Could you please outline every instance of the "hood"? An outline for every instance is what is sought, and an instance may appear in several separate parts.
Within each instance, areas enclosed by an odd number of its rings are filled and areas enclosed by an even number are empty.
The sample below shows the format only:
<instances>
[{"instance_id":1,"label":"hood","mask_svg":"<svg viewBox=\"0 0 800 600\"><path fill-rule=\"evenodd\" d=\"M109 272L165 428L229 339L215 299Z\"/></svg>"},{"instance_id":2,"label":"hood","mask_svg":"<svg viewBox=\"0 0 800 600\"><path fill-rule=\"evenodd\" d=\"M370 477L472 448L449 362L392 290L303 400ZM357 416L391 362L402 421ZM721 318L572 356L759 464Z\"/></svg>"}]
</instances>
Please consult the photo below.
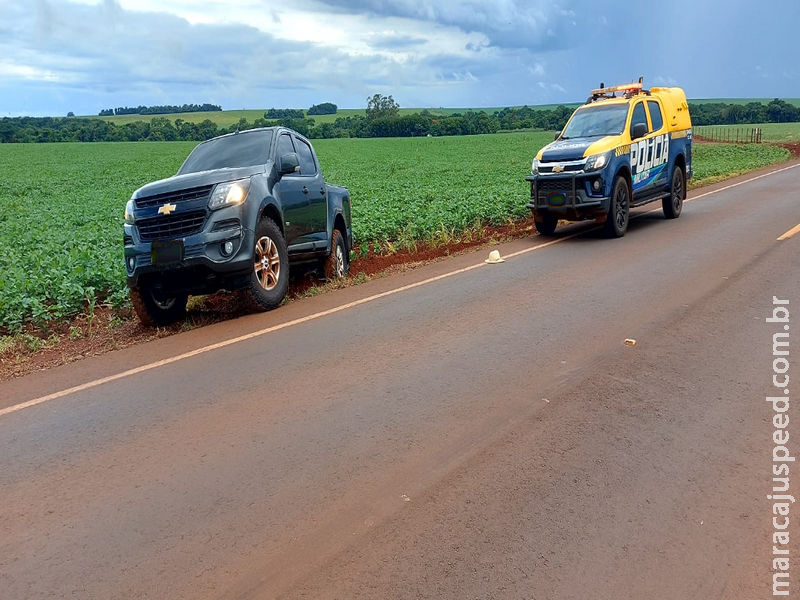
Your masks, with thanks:
<instances>
[{"instance_id":1,"label":"hood","mask_svg":"<svg viewBox=\"0 0 800 600\"><path fill-rule=\"evenodd\" d=\"M268 172L272 166L271 160L267 164L235 168L226 168L178 175L147 184L134 192L133 199L138 198L173 192L185 189L206 186L233 180L247 178L253 175Z\"/></svg>"},{"instance_id":2,"label":"hood","mask_svg":"<svg viewBox=\"0 0 800 600\"><path fill-rule=\"evenodd\" d=\"M615 148L625 143L622 135L611 135L603 137L596 137L572 138L564 140L557 140L546 146L540 151L539 160L546 162L579 160L587 156L604 152Z\"/></svg>"},{"instance_id":3,"label":"hood","mask_svg":"<svg viewBox=\"0 0 800 600\"><path fill-rule=\"evenodd\" d=\"M541 160L544 162L579 160L584 157L586 151L591 145L597 141L597 138L576 138L574 139L558 140L551 143L543 148L541 154Z\"/></svg>"}]
</instances>

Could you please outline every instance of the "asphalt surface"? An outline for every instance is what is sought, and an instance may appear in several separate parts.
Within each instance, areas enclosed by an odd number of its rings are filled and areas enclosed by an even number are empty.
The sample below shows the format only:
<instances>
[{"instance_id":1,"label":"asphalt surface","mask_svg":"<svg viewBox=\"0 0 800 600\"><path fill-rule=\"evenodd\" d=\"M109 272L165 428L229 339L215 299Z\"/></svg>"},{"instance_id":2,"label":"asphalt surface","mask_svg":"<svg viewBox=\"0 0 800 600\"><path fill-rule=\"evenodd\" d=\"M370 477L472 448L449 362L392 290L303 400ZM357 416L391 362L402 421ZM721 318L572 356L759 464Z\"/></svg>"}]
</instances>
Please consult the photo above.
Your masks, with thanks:
<instances>
[{"instance_id":1,"label":"asphalt surface","mask_svg":"<svg viewBox=\"0 0 800 600\"><path fill-rule=\"evenodd\" d=\"M605 241L590 223L564 227L561 242L533 250L545 240L536 236L496 247L507 261L486 266L486 249L254 315L0 384L0 411L87 382L86 388L0 415L0 598L7 599L64 598L608 598L747 599L771 595L771 426L772 324L766 323L774 295L800 307L800 235L778 242L776 238L800 222L800 166L730 188L730 182L695 192L677 221L640 208L625 238ZM210 350L208 345L271 328L264 333ZM198 348L195 355L152 366ZM135 366L141 371L114 378Z\"/></svg>"}]
</instances>

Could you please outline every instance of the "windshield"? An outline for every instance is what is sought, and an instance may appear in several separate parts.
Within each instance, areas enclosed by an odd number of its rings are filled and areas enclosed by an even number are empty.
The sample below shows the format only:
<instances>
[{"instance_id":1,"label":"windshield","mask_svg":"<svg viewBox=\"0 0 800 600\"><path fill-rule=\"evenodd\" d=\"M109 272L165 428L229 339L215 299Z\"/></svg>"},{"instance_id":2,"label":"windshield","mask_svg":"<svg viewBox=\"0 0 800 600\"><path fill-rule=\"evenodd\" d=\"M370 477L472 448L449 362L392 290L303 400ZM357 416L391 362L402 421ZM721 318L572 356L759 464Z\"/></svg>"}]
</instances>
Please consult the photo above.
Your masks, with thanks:
<instances>
[{"instance_id":1,"label":"windshield","mask_svg":"<svg viewBox=\"0 0 800 600\"><path fill-rule=\"evenodd\" d=\"M224 168L247 167L266 163L270 144L272 137L272 130L261 130L260 131L244 132L211 140L197 146L192 152L178 171L178 175L183 174Z\"/></svg>"},{"instance_id":2,"label":"windshield","mask_svg":"<svg viewBox=\"0 0 800 600\"><path fill-rule=\"evenodd\" d=\"M614 105L597 105L578 109L575 113L562 134L562 139L614 135L620 135L624 129L628 108L628 104L616 104Z\"/></svg>"}]
</instances>

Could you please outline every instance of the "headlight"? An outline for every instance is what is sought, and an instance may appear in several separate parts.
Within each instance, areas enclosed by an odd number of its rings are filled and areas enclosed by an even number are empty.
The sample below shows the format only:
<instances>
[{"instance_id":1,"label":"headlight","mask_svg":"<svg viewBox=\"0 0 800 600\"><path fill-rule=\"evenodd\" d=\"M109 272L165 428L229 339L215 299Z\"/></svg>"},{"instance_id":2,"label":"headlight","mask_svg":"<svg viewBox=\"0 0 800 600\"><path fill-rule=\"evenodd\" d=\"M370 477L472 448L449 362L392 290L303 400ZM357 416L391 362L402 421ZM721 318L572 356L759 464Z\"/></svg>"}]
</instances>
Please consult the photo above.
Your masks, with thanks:
<instances>
[{"instance_id":1,"label":"headlight","mask_svg":"<svg viewBox=\"0 0 800 600\"><path fill-rule=\"evenodd\" d=\"M611 152L605 152L607 153L598 154L590 156L587 160L585 164L584 171L593 171L601 169L607 165L609 161Z\"/></svg>"},{"instance_id":2,"label":"headlight","mask_svg":"<svg viewBox=\"0 0 800 600\"><path fill-rule=\"evenodd\" d=\"M231 206L241 204L245 199L249 190L250 184L250 179L243 179L235 181L217 184L214 189L208 204L210 209L217 209L226 206Z\"/></svg>"},{"instance_id":3,"label":"headlight","mask_svg":"<svg viewBox=\"0 0 800 600\"><path fill-rule=\"evenodd\" d=\"M531 170L532 174L538 174L539 161L535 156L532 161Z\"/></svg>"},{"instance_id":4,"label":"headlight","mask_svg":"<svg viewBox=\"0 0 800 600\"><path fill-rule=\"evenodd\" d=\"M130 199L126 204L125 208L124 219L126 224L134 224L134 200Z\"/></svg>"}]
</instances>

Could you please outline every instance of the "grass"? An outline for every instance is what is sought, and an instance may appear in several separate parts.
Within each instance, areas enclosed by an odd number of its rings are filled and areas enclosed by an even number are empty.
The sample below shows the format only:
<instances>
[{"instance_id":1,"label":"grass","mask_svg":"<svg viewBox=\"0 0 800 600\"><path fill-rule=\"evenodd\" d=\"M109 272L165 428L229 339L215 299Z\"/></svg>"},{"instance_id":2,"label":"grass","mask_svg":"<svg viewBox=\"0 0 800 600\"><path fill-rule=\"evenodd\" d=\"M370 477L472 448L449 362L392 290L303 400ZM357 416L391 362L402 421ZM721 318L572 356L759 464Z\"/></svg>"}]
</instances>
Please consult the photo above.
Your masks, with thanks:
<instances>
[{"instance_id":1,"label":"grass","mask_svg":"<svg viewBox=\"0 0 800 600\"><path fill-rule=\"evenodd\" d=\"M800 123L762 123L760 124L732 125L698 126L693 129L697 135L703 135L703 131L717 131L726 129L737 130L747 130L758 127L762 129L762 140L772 142L800 142Z\"/></svg>"},{"instance_id":2,"label":"grass","mask_svg":"<svg viewBox=\"0 0 800 600\"><path fill-rule=\"evenodd\" d=\"M148 121L156 116L167 117L173 122L179 118L187 122L198 123L208 119L221 127L227 127L237 123L244 117L250 124L256 119L263 116L267 109L247 109L204 112L181 113L162 115L126 115L103 117L88 115L89 117L98 118L120 125L136 121ZM400 108L400 114L410 114L427 110L434 114L446 115L470 111L492 113L505 107L459 108ZM720 98L718 99L689 99L690 103L702 104L719 102L742 105L752 102L769 103L773 98ZM333 122L337 117L345 117L358 115L365 116L365 108L340 108L335 115L316 115L310 116L317 123ZM562 105L572 108L579 106L582 102L568 102L555 104L535 105L530 107L549 111ZM785 101L796 106L800 107L800 98L786 98ZM774 124L780 128L783 124Z\"/></svg>"},{"instance_id":3,"label":"grass","mask_svg":"<svg viewBox=\"0 0 800 600\"><path fill-rule=\"evenodd\" d=\"M93 117L120 125L137 121L148 121L154 117L166 117L173 122L179 118L187 122L199 123L207 119L222 127L226 127L238 123L241 118L245 118L249 123L253 123L255 119L263 117L267 109L245 109L239 110L181 113L162 115L125 115L102 117ZM340 117L357 116L365 116L365 109L339 109L336 114L326 115L309 115L317 123L333 122ZM400 115L409 114L426 110L434 114L445 115L473 110L492 112L499 109L495 108L481 109L435 108L424 109L410 108L400 108Z\"/></svg>"},{"instance_id":4,"label":"grass","mask_svg":"<svg viewBox=\"0 0 800 600\"><path fill-rule=\"evenodd\" d=\"M694 145L693 167L694 175L692 182L694 186L706 183L710 183L728 177L760 168L779 161L788 159L790 155L789 151L783 148L767 144L746 144L740 145L732 144L705 143Z\"/></svg>"},{"instance_id":5,"label":"grass","mask_svg":"<svg viewBox=\"0 0 800 600\"><path fill-rule=\"evenodd\" d=\"M134 190L145 183L172 175L196 143L189 142L0 144L0 331L18 332L30 321L46 330L51 322L62 322L83 313L90 319L98 305L127 306L121 238L124 205ZM529 172L531 158L541 146L553 139L550 132L526 132L510 134L433 138L315 140L326 180L350 187L354 231L362 253L370 246L387 250L413 249L421 242L446 244L449 239L480 235L482 225L526 219L529 188L524 178ZM765 145L737 147L699 143L695 148L696 183L755 168L787 157L786 151Z\"/></svg>"},{"instance_id":6,"label":"grass","mask_svg":"<svg viewBox=\"0 0 800 600\"><path fill-rule=\"evenodd\" d=\"M698 99L689 99L688 103L698 104L721 103L743 105L753 102L767 104L772 101L774 97L769 98L720 98ZM795 106L800 107L800 98L780 98L784 101Z\"/></svg>"}]
</instances>

